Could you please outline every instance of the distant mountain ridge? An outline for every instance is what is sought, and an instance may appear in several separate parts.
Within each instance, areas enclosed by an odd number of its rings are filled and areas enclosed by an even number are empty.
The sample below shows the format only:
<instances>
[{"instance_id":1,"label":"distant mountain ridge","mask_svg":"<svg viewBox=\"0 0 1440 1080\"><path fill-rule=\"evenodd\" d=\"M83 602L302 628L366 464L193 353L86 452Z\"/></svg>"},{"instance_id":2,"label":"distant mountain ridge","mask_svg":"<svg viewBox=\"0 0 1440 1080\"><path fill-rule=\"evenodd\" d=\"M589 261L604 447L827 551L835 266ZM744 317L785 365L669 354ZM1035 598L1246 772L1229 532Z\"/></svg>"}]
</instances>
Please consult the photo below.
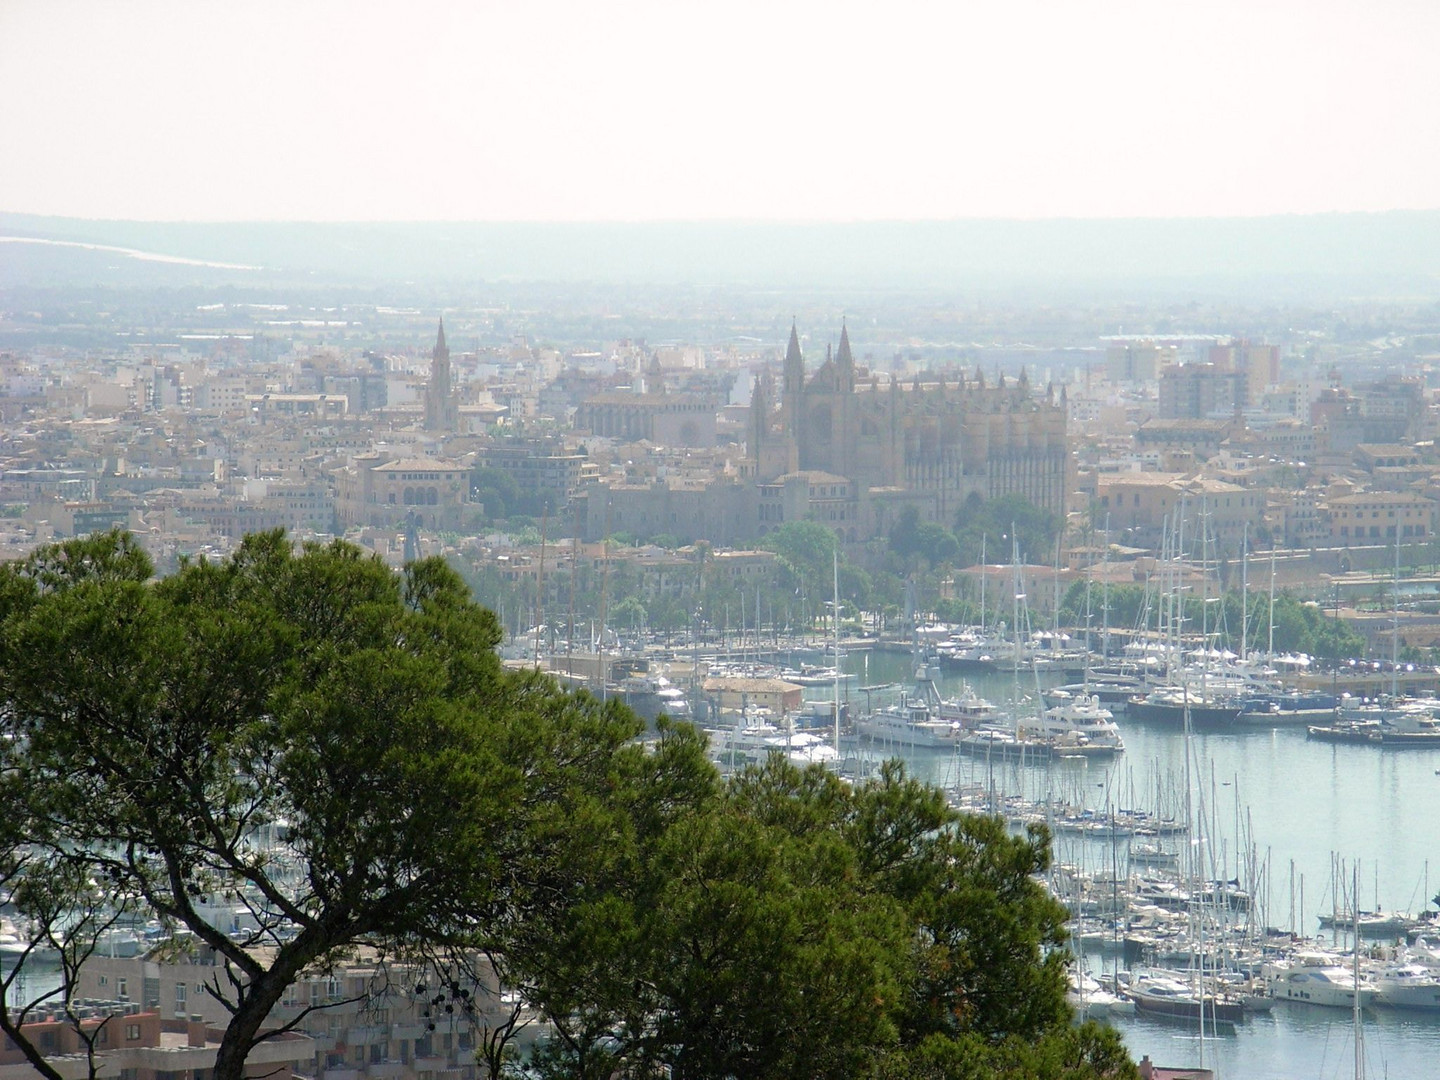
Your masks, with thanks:
<instances>
[{"instance_id":1,"label":"distant mountain ridge","mask_svg":"<svg viewBox=\"0 0 1440 1080\"><path fill-rule=\"evenodd\" d=\"M1322 290L1377 296L1440 297L1440 211L1393 212L1206 219L1079 219L816 223L722 222L601 223L182 223L85 220L0 213L0 234L102 245L234 267L207 270L238 282L262 278L369 284L424 281L559 282L929 290L1025 289L1057 286L1151 291ZM25 274L14 261L36 256L15 250L39 245L0 244L0 283ZM50 253L46 275L65 277L65 257ZM85 276L95 260L75 256L76 273Z\"/></svg>"}]
</instances>

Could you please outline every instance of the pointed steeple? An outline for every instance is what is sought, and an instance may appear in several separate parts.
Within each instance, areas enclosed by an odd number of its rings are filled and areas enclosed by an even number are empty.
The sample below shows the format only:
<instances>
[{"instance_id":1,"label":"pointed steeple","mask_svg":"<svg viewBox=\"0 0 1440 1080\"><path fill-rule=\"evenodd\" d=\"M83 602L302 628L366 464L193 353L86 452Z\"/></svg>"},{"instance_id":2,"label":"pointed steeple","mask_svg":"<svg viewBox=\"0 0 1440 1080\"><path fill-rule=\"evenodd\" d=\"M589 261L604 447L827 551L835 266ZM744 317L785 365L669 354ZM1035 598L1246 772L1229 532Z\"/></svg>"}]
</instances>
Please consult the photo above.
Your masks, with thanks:
<instances>
[{"instance_id":1,"label":"pointed steeple","mask_svg":"<svg viewBox=\"0 0 1440 1080\"><path fill-rule=\"evenodd\" d=\"M837 386L846 391L851 391L854 387L854 360L848 336L848 329L842 317L842 332L836 356L837 374Z\"/></svg>"},{"instance_id":2,"label":"pointed steeple","mask_svg":"<svg viewBox=\"0 0 1440 1080\"><path fill-rule=\"evenodd\" d=\"M758 463L760 456L760 449L765 437L769 422L770 406L769 397L770 389L768 376L762 376L755 382L750 410L750 437L749 456Z\"/></svg>"},{"instance_id":3,"label":"pointed steeple","mask_svg":"<svg viewBox=\"0 0 1440 1080\"><path fill-rule=\"evenodd\" d=\"M458 403L453 397L449 353L445 338L442 318L439 324L436 343L432 352L430 375L425 394L425 429L432 431L452 431L458 426Z\"/></svg>"},{"instance_id":4,"label":"pointed steeple","mask_svg":"<svg viewBox=\"0 0 1440 1080\"><path fill-rule=\"evenodd\" d=\"M782 367L782 390L785 395L796 394L803 390L804 374L804 364L799 342L797 325L792 316L792 328Z\"/></svg>"},{"instance_id":5,"label":"pointed steeple","mask_svg":"<svg viewBox=\"0 0 1440 1080\"><path fill-rule=\"evenodd\" d=\"M801 360L801 353L798 335L797 321L792 316L792 327L784 360L787 365Z\"/></svg>"}]
</instances>

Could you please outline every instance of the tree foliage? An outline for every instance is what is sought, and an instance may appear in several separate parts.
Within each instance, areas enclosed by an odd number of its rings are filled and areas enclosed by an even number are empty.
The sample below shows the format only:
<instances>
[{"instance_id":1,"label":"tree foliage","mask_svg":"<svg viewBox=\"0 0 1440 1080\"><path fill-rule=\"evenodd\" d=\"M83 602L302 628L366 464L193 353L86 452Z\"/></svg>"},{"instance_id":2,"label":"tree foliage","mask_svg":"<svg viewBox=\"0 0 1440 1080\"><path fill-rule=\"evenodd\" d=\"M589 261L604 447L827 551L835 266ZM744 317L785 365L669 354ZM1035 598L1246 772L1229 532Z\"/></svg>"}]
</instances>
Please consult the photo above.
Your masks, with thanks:
<instances>
[{"instance_id":1,"label":"tree foliage","mask_svg":"<svg viewBox=\"0 0 1440 1080\"><path fill-rule=\"evenodd\" d=\"M221 959L208 988L231 1012L214 1068L215 1080L237 1080L289 984L363 944L389 955L481 955L554 1031L532 1064L541 1075L575 1077L804 1077L1133 1076L1116 1038L1089 1027L1072 1031L1063 993L1063 909L1037 884L1050 859L1044 830L1013 837L998 819L963 816L892 762L874 780L852 787L819 767L799 771L779 757L723 783L705 758L701 734L665 724L650 747L633 741L643 727L624 707L562 692L545 676L502 669L494 652L500 629L441 560L419 561L398 574L343 542L296 551L281 532L251 537L224 563L192 563L161 582L130 537L116 533L44 548L0 570L0 795L0 870L18 912L43 939L62 939L77 964L118 911L143 910L191 933ZM49 1080L61 1077L25 1036L23 1015L0 1003L0 1025ZM254 929L237 934L202 901L222 895L246 905ZM480 1042L492 1076L506 1068L505 1016ZM256 838L283 822L286 840L276 849Z\"/></svg>"},{"instance_id":2,"label":"tree foliage","mask_svg":"<svg viewBox=\"0 0 1440 1080\"><path fill-rule=\"evenodd\" d=\"M891 550L905 560L921 559L931 566L954 565L961 555L961 545L952 531L939 522L921 521L918 509L912 505L903 510L888 535Z\"/></svg>"},{"instance_id":3,"label":"tree foliage","mask_svg":"<svg viewBox=\"0 0 1440 1080\"><path fill-rule=\"evenodd\" d=\"M1116 1036L1087 1027L1072 1035L1063 994L1062 910L1035 881L1049 860L1045 833L1011 837L998 819L962 816L948 808L941 793L909 779L894 762L873 782L851 788L818 766L802 772L777 757L713 791L700 814L677 816L627 849L610 888L568 914L573 921L535 931L564 943L539 966L515 972L555 1025L559 1037L535 1063L544 1076L711 1077L981 1076L986 1068L1007 1066L1011 1075L1094 1077L1134 1075Z\"/></svg>"},{"instance_id":4,"label":"tree foliage","mask_svg":"<svg viewBox=\"0 0 1440 1080\"><path fill-rule=\"evenodd\" d=\"M807 520L784 523L766 535L759 544L760 548L777 553L781 566L778 587L784 593L805 598L811 610L817 610L832 599L838 560L838 573L841 599L861 608L868 604L872 585L870 575L848 561L839 548L839 540L835 531L820 522Z\"/></svg>"},{"instance_id":5,"label":"tree foliage","mask_svg":"<svg viewBox=\"0 0 1440 1080\"><path fill-rule=\"evenodd\" d=\"M8 870L22 916L44 932L69 934L77 951L87 947L60 913L84 905L98 881L117 902L141 907L195 936L224 960L209 988L232 1014L214 1066L217 1080L237 1079L269 1013L298 974L361 942L388 950L484 943L495 928L562 904L593 846L594 833L577 836L578 822L600 831L622 810L615 799L616 769L642 752L628 745L640 726L623 710L563 694L545 677L503 671L493 650L500 634L493 615L473 604L458 577L439 559L411 564L402 576L343 542L296 553L282 533L252 536L223 564L193 563L162 582L150 582L150 563L128 537L114 533L46 548L0 570L0 660ZM236 936L200 900L231 896L249 908L257 929ZM278 854L256 845L256 835L282 821L288 827L287 849ZM22 1045L21 1016L0 1008L0 1029Z\"/></svg>"},{"instance_id":6,"label":"tree foliage","mask_svg":"<svg viewBox=\"0 0 1440 1080\"><path fill-rule=\"evenodd\" d=\"M987 500L973 494L956 514L954 531L960 550L956 565L967 566L981 562L983 549L988 562L1009 562L1015 549L1023 561L1047 563L1051 560L1063 523L1057 515L1034 505L1022 496L1011 494Z\"/></svg>"}]
</instances>

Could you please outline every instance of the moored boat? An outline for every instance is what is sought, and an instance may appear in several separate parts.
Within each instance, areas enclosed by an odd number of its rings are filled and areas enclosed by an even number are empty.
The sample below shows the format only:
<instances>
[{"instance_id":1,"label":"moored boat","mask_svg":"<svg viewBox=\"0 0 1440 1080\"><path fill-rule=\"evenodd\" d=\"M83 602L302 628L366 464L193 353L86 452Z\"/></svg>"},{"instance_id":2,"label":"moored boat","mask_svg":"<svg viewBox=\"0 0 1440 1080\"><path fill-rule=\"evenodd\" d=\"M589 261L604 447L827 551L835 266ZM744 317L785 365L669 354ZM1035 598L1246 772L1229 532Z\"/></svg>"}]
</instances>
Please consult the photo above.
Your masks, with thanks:
<instances>
[{"instance_id":1,"label":"moored boat","mask_svg":"<svg viewBox=\"0 0 1440 1080\"><path fill-rule=\"evenodd\" d=\"M1290 956L1269 960L1262 968L1262 976L1271 995L1277 1000L1327 1007L1354 1008L1358 994L1360 1008L1368 1007L1376 996L1377 988L1367 977L1359 976L1334 955L1318 951L1301 951Z\"/></svg>"},{"instance_id":2,"label":"moored boat","mask_svg":"<svg viewBox=\"0 0 1440 1080\"><path fill-rule=\"evenodd\" d=\"M1197 977L1162 969L1139 969L1132 972L1124 992L1135 1004L1138 1013L1198 1020L1202 1014L1207 1021L1238 1023L1244 1020L1246 1014L1243 1002L1225 991L1219 991L1208 985L1202 993L1196 985Z\"/></svg>"}]
</instances>

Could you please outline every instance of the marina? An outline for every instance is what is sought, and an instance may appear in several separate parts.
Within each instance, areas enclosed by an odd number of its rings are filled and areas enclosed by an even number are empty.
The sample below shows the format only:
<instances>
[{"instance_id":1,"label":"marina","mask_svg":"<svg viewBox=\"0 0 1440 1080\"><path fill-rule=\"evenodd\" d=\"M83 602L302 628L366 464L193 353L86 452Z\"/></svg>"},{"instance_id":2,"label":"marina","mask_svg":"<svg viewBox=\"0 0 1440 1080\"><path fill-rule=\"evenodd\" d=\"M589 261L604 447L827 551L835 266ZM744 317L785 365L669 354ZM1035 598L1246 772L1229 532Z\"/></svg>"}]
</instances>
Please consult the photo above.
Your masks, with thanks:
<instances>
[{"instance_id":1,"label":"marina","mask_svg":"<svg viewBox=\"0 0 1440 1080\"><path fill-rule=\"evenodd\" d=\"M1312 739L1304 723L1252 722L1194 731L1190 742L1192 781L1207 828L1193 840L1184 830L1182 790L1187 756L1183 727L1141 720L1115 709L1125 751L1107 758L968 754L943 748L841 739L841 767L865 771L885 756L902 755L915 773L948 789L969 808L1002 813L1018 825L1026 814L1049 813L1055 864L1088 877L1087 911L1072 927L1086 973L1108 992L1161 959L1171 966L1164 978L1195 981L1192 957L1203 947L1180 932L1195 904L1208 904L1216 926L1253 926L1246 949L1231 946L1225 963L1245 973L1244 986L1224 987L1217 1023L1207 1006L1203 1061L1221 1077L1350 1077L1354 1054L1350 1011L1276 993L1262 973L1263 960L1309 950L1345 967L1352 943L1353 907L1340 865L1362 859L1358 892L1365 971L1362 981L1363 1050L1369 1075L1428 1076L1440 1051L1440 1009L1428 1005L1430 965L1407 965L1395 947L1415 924L1395 922L1398 912L1420 917L1440 883L1428 879L1433 819L1440 814L1440 747L1389 748ZM1196 1063L1201 1034L1181 1004L1167 1012L1153 992L1151 1008L1104 1010L1103 1019L1119 1030L1136 1058ZM868 681L910 686L911 657L897 651L845 654L844 667L862 677L841 688L842 700L857 707ZM1009 710L1015 691L1013 674L941 671L934 688L942 699L968 692ZM1210 868L1195 896L1178 883L1186 849L1199 849ZM1145 895L1138 915L1125 910L1119 894L1133 880ZM1215 978L1223 950L1206 938L1205 980ZM1069 680L1057 670L1039 674L1042 692Z\"/></svg>"}]
</instances>

